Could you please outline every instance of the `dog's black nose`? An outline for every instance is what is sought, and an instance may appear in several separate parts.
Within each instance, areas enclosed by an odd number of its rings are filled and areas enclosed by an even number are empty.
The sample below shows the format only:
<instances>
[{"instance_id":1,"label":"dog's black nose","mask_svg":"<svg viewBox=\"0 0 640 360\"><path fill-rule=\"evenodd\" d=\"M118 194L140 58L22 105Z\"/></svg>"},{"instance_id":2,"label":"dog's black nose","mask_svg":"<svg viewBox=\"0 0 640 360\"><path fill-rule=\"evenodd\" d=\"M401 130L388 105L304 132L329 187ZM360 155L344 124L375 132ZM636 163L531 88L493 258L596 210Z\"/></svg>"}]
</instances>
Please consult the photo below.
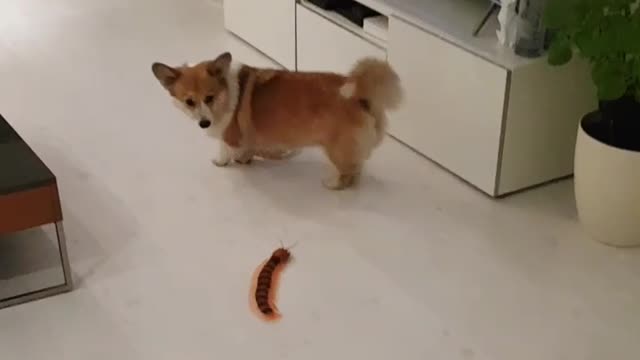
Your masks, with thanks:
<instances>
[{"instance_id":1,"label":"dog's black nose","mask_svg":"<svg viewBox=\"0 0 640 360\"><path fill-rule=\"evenodd\" d=\"M211 123L212 122L206 119L201 119L199 122L199 126L203 129L210 127Z\"/></svg>"}]
</instances>

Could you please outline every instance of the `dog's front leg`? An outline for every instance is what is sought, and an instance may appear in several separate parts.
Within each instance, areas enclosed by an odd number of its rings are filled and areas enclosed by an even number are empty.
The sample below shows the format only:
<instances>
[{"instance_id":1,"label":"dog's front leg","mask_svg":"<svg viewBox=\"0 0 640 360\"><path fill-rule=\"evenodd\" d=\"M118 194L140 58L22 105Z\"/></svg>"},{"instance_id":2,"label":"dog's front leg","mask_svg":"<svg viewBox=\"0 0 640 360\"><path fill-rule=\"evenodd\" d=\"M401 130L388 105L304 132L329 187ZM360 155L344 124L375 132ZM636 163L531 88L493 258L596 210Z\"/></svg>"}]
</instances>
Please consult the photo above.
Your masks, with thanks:
<instances>
[{"instance_id":1,"label":"dog's front leg","mask_svg":"<svg viewBox=\"0 0 640 360\"><path fill-rule=\"evenodd\" d=\"M234 149L225 142L220 140L220 145L219 150L218 157L212 161L214 165L220 167L224 167L229 165L233 159L234 155Z\"/></svg>"},{"instance_id":2,"label":"dog's front leg","mask_svg":"<svg viewBox=\"0 0 640 360\"><path fill-rule=\"evenodd\" d=\"M235 148L229 145L223 141L220 143L220 147L218 157L212 161L216 166L220 167L224 167L229 165L233 161L246 165L251 163L253 159L254 155L254 151L249 149L239 148Z\"/></svg>"}]
</instances>

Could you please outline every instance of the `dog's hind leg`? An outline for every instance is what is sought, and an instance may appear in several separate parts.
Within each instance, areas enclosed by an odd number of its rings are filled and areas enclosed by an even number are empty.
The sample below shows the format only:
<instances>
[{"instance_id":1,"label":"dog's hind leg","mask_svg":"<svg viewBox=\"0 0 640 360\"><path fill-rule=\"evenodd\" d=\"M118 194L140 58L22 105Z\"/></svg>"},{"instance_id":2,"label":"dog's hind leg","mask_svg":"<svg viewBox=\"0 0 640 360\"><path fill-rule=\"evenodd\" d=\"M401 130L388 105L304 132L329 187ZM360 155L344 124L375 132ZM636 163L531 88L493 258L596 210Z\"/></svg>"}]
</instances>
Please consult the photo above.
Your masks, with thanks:
<instances>
[{"instance_id":1,"label":"dog's hind leg","mask_svg":"<svg viewBox=\"0 0 640 360\"><path fill-rule=\"evenodd\" d=\"M356 142L352 141L340 141L325 147L325 151L328 157L336 169L337 173L333 176L324 180L323 185L327 188L333 190L342 190L355 185L359 179L362 168L362 160L359 154Z\"/></svg>"},{"instance_id":2,"label":"dog's hind leg","mask_svg":"<svg viewBox=\"0 0 640 360\"><path fill-rule=\"evenodd\" d=\"M254 157L255 153L253 150L245 150L243 151L239 151L237 156L234 160L239 163L245 165L250 165Z\"/></svg>"}]
</instances>

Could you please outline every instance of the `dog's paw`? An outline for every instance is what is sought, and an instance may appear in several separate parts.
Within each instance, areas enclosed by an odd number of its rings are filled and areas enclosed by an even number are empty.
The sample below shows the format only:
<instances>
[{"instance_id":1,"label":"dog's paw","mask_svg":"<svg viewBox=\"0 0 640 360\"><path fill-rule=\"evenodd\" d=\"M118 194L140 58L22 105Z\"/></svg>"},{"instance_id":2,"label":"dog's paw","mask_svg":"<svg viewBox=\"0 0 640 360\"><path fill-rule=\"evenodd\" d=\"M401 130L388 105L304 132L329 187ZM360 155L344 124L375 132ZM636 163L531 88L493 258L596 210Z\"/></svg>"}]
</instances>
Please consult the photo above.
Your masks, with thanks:
<instances>
[{"instance_id":1,"label":"dog's paw","mask_svg":"<svg viewBox=\"0 0 640 360\"><path fill-rule=\"evenodd\" d=\"M216 167L225 167L229 165L231 161L228 159L213 159L212 162Z\"/></svg>"},{"instance_id":2,"label":"dog's paw","mask_svg":"<svg viewBox=\"0 0 640 360\"><path fill-rule=\"evenodd\" d=\"M235 161L242 165L250 165L252 163L253 159L251 158L248 158L244 159L238 159Z\"/></svg>"},{"instance_id":3,"label":"dog's paw","mask_svg":"<svg viewBox=\"0 0 640 360\"><path fill-rule=\"evenodd\" d=\"M325 188L329 190L341 190L345 189L345 187L338 177L333 177L322 180L322 183Z\"/></svg>"},{"instance_id":4,"label":"dog's paw","mask_svg":"<svg viewBox=\"0 0 640 360\"><path fill-rule=\"evenodd\" d=\"M252 163L254 155L252 152L246 152L239 157L235 159L236 162L243 165L248 165Z\"/></svg>"},{"instance_id":5,"label":"dog's paw","mask_svg":"<svg viewBox=\"0 0 640 360\"><path fill-rule=\"evenodd\" d=\"M322 183L324 187L330 190L342 190L346 189L355 185L358 176L352 175L339 175L323 180Z\"/></svg>"}]
</instances>

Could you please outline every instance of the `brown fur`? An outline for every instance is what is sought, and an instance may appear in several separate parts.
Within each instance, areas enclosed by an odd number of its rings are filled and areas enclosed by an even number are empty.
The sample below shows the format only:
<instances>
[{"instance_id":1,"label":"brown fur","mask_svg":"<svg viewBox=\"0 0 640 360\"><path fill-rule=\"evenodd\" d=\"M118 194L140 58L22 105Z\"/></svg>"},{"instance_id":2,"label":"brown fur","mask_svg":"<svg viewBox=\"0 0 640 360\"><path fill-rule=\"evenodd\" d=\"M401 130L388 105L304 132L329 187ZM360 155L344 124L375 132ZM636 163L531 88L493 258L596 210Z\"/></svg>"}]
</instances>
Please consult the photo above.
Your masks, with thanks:
<instances>
[{"instance_id":1,"label":"brown fur","mask_svg":"<svg viewBox=\"0 0 640 360\"><path fill-rule=\"evenodd\" d=\"M242 65L237 72L238 97L234 107L228 76L231 54L225 53L213 61L204 62L194 66L174 69L162 64L154 64L153 70L156 76L174 98L184 103L187 99L201 101L210 95L216 99L209 107L214 118L220 119L226 114L234 112L230 122L222 132L221 137L230 148L242 150L238 158L249 159L256 153L268 154L276 149L297 149L313 146L321 146L337 170L337 176L326 182L326 186L335 189L341 189L352 185L357 179L364 163L373 149L381 143L386 130L386 110L399 106L402 95L399 79L393 70L384 62L372 59L362 59L347 76L331 73L295 72L282 70L262 69Z\"/></svg>"}]
</instances>

